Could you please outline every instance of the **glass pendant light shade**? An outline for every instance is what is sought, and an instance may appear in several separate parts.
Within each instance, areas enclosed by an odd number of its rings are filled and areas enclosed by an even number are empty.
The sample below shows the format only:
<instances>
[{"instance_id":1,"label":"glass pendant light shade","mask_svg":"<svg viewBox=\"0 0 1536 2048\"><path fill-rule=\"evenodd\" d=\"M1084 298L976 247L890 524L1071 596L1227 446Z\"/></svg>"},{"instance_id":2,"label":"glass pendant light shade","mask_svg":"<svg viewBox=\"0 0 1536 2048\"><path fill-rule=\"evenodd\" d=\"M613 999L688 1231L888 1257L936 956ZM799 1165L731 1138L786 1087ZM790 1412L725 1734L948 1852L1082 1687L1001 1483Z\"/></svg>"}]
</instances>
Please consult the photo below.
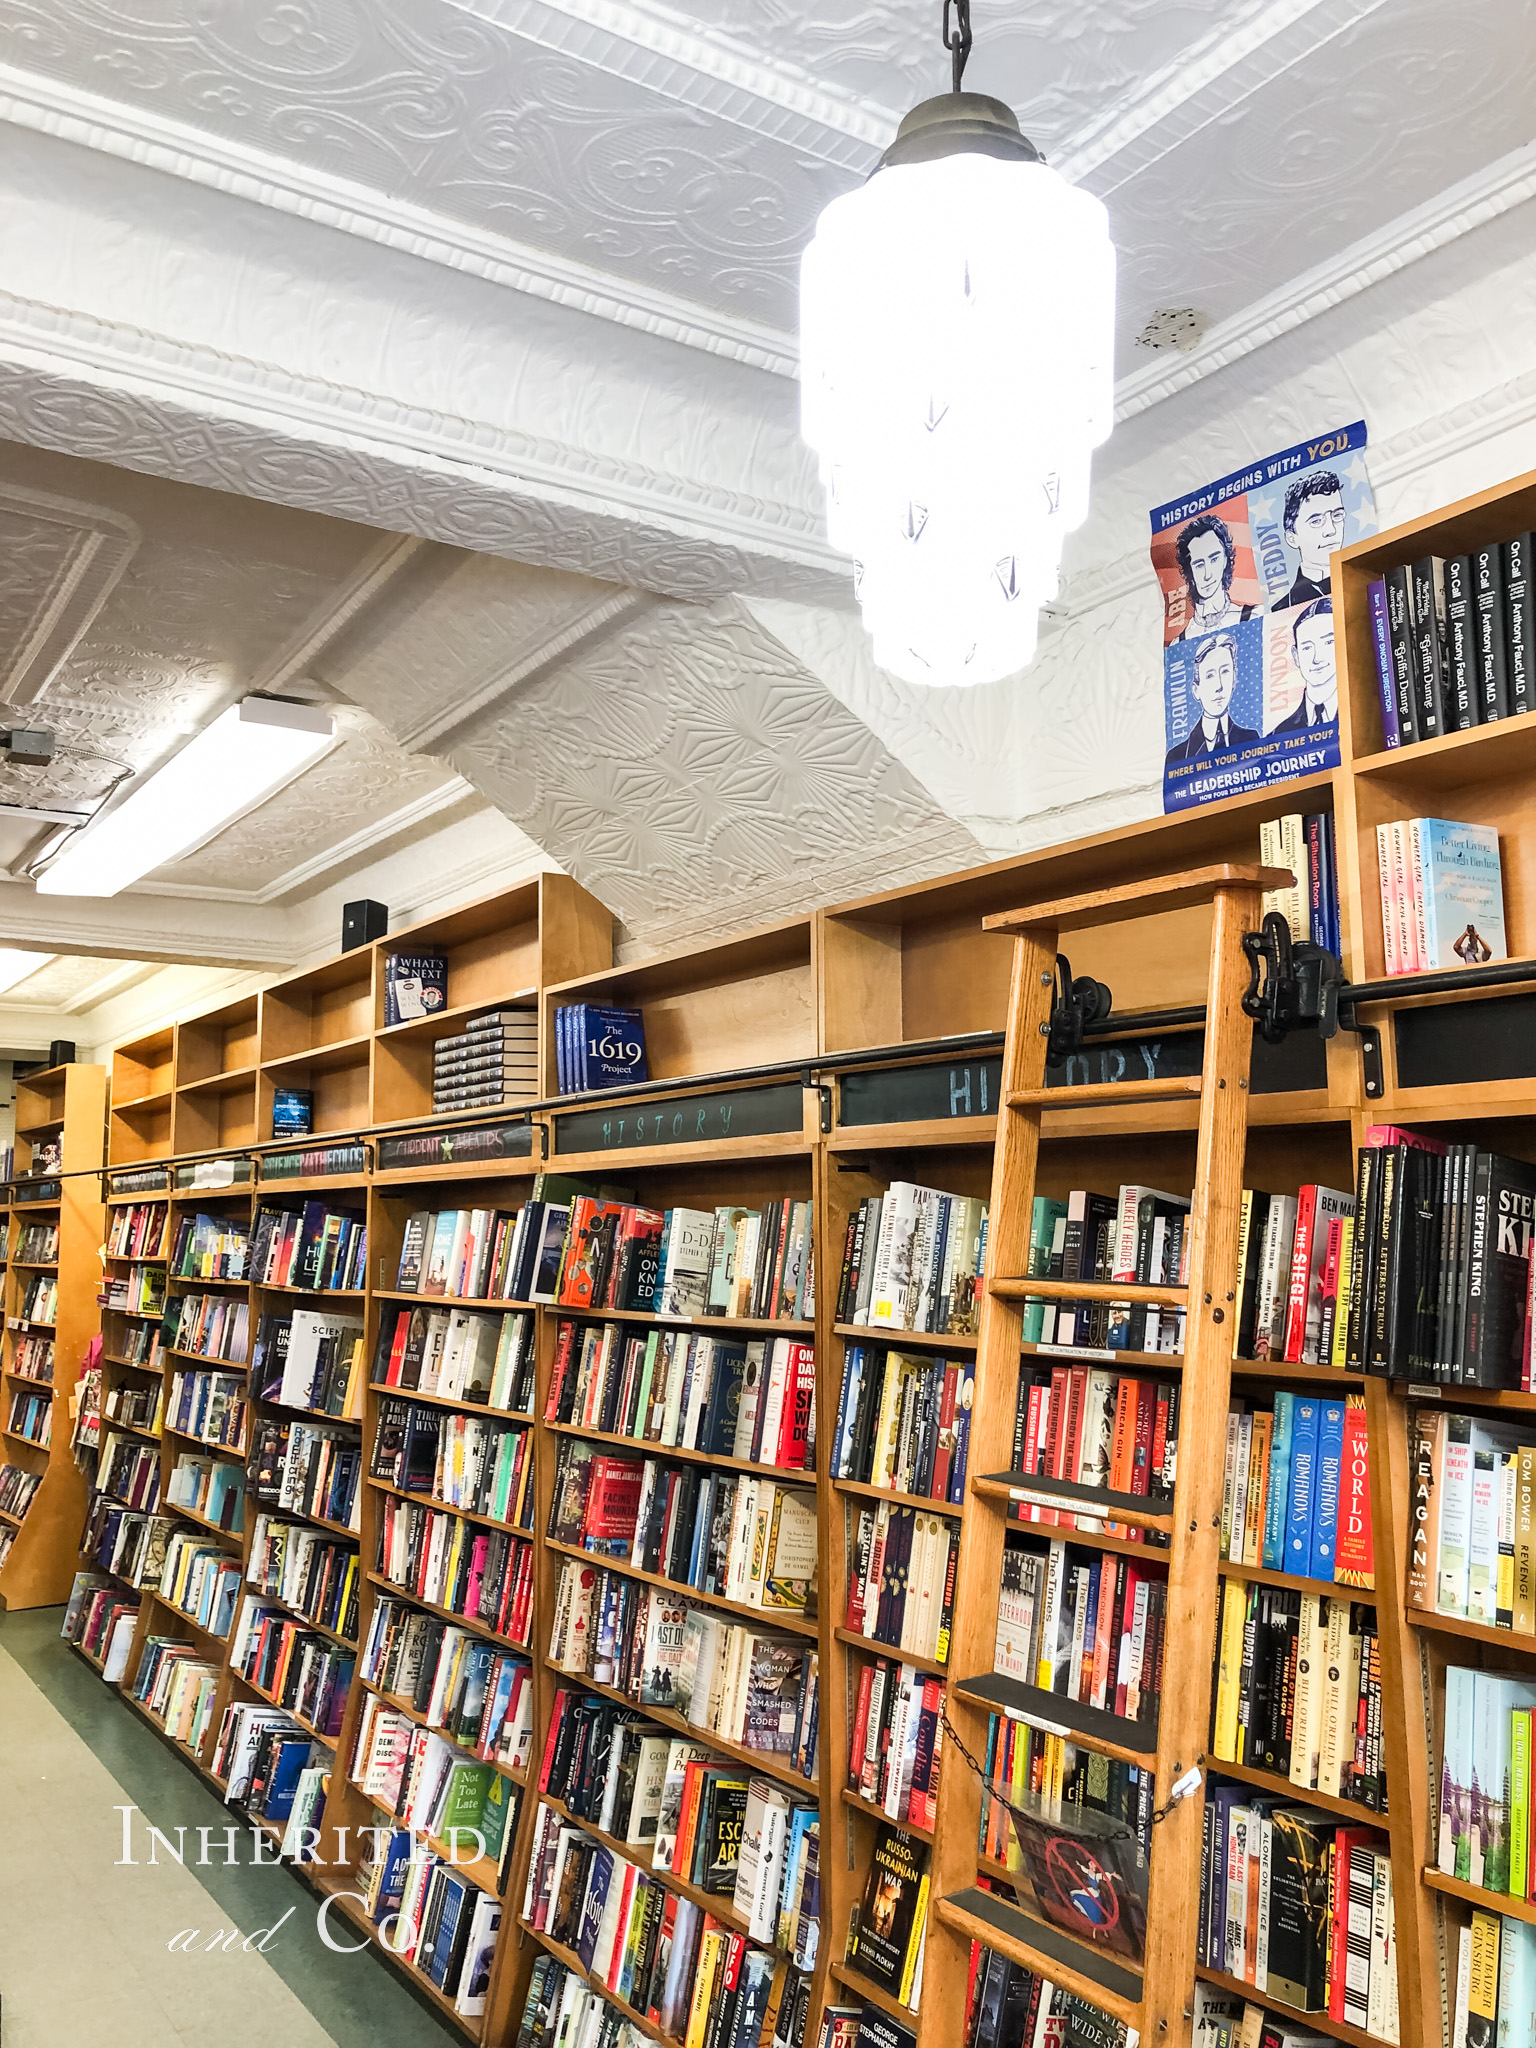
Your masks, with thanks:
<instances>
[{"instance_id":1,"label":"glass pendant light shade","mask_svg":"<svg viewBox=\"0 0 1536 2048\"><path fill-rule=\"evenodd\" d=\"M1108 437L1112 421L1115 258L1103 205L1044 166L999 102L961 93L916 109L901 129L917 124L918 160L902 160L902 137L867 184L828 205L803 256L801 286L802 432L818 457L832 543L854 559L856 591L878 663L900 678L933 685L978 684L1019 671L1034 655L1039 607L1055 597L1063 537L1087 517L1091 451ZM981 107L981 142L952 138L962 124L929 111ZM1002 131L996 154L986 136Z\"/></svg>"}]
</instances>

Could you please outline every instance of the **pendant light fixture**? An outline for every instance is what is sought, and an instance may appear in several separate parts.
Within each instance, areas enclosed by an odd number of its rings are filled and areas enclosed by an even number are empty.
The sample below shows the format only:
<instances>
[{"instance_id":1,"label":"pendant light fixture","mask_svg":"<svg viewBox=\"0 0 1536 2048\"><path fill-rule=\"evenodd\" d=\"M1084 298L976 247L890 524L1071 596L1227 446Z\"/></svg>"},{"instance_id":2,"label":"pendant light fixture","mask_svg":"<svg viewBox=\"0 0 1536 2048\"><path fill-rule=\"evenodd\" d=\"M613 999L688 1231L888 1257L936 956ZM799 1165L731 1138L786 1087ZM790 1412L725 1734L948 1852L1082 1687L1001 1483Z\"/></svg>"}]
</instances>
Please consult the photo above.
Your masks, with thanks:
<instances>
[{"instance_id":1,"label":"pendant light fixture","mask_svg":"<svg viewBox=\"0 0 1536 2048\"><path fill-rule=\"evenodd\" d=\"M832 542L853 558L855 591L881 667L906 680L936 685L979 684L1017 672L1034 656L1038 608L1055 596L1063 538L1087 517L1091 451L1108 437L1112 421L1115 258L1104 205L1048 168L1004 103L961 87L971 44L969 0L943 0L942 37L952 56L953 91L915 106L867 183L826 207L801 263L802 434L818 456Z\"/></svg>"}]
</instances>

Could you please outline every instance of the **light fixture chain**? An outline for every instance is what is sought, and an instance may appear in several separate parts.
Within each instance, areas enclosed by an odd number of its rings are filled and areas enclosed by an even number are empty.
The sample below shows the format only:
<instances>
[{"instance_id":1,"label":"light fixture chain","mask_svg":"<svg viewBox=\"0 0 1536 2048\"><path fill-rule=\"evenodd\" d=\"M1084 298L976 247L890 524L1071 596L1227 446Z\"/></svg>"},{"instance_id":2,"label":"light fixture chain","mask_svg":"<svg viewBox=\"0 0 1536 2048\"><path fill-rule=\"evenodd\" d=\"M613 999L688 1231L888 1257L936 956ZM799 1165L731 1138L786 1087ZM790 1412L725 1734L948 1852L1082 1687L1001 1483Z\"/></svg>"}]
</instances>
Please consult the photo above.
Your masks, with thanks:
<instances>
[{"instance_id":1,"label":"light fixture chain","mask_svg":"<svg viewBox=\"0 0 1536 2048\"><path fill-rule=\"evenodd\" d=\"M957 94L963 90L963 75L972 46L972 34L970 18L970 0L943 0L942 19L942 40L952 56L952 89ZM954 28L950 28L952 11L954 16Z\"/></svg>"}]
</instances>

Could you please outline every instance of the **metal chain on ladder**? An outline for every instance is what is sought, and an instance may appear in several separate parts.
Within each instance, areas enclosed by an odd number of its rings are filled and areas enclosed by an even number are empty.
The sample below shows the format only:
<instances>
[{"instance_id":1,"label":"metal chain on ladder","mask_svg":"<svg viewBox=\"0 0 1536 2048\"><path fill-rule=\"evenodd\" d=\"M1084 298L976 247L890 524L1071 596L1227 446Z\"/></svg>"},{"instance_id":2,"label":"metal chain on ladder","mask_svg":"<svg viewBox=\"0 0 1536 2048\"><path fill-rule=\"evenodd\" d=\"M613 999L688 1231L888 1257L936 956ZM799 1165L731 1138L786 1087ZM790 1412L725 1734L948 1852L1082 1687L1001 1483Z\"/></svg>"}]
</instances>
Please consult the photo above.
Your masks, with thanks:
<instances>
[{"instance_id":1,"label":"metal chain on ladder","mask_svg":"<svg viewBox=\"0 0 1536 2048\"><path fill-rule=\"evenodd\" d=\"M1000 1804L1015 1822L1038 1819L1017 1806L993 1785L986 1772L955 1729L945 1708L940 1715L940 1724L948 1741L956 1750L982 1786L984 1798ZM1151 1814L1152 1825L1160 1823L1183 1801L1201 1787L1205 1759L1202 1755L1193 1766L1176 1780L1166 1803Z\"/></svg>"}]
</instances>

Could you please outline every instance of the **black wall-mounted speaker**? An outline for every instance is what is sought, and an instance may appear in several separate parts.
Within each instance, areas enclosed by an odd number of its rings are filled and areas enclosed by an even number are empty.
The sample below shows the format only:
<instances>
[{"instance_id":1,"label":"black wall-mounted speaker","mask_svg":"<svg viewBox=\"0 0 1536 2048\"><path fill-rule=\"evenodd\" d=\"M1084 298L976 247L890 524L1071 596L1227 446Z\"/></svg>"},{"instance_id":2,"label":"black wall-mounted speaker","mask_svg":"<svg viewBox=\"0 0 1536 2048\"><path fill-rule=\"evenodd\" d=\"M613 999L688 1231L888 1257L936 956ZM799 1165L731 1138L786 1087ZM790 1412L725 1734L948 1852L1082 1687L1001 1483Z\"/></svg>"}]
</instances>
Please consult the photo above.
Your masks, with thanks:
<instances>
[{"instance_id":1,"label":"black wall-mounted speaker","mask_svg":"<svg viewBox=\"0 0 1536 2048\"><path fill-rule=\"evenodd\" d=\"M51 1042L46 1066L52 1068L73 1063L76 1059L76 1042L59 1040Z\"/></svg>"},{"instance_id":2,"label":"black wall-mounted speaker","mask_svg":"<svg viewBox=\"0 0 1536 2048\"><path fill-rule=\"evenodd\" d=\"M348 951L384 936L387 930L388 911L385 905L369 899L363 899L344 905L341 951Z\"/></svg>"}]
</instances>

